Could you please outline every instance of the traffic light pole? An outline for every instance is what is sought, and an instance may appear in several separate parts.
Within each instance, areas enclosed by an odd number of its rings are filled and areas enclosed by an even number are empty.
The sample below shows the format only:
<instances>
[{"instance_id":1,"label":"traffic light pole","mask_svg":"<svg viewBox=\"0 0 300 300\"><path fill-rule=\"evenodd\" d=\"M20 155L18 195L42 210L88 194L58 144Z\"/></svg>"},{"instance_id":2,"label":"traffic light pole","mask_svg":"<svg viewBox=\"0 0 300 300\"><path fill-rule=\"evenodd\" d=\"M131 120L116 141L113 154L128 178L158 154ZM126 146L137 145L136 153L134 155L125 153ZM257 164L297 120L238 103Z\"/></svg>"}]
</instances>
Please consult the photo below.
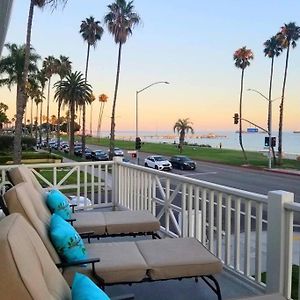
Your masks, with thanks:
<instances>
[{"instance_id":1,"label":"traffic light pole","mask_svg":"<svg viewBox=\"0 0 300 300\"><path fill-rule=\"evenodd\" d=\"M268 156L268 168L271 169L272 167L272 142L271 131L264 128L244 118L239 118L240 121L245 121L256 127L260 129L268 134L269 144L268 149L269 147Z\"/></svg>"}]
</instances>

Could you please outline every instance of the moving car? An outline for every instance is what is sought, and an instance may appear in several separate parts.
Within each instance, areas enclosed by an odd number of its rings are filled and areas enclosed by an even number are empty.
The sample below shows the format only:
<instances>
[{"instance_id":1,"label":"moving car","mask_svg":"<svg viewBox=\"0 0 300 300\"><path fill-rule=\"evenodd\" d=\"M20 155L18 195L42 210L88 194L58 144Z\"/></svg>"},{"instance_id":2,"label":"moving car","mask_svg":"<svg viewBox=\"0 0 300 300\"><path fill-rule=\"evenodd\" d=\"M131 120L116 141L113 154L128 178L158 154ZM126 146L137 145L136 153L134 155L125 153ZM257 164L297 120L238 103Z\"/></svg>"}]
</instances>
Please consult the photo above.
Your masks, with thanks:
<instances>
[{"instance_id":1,"label":"moving car","mask_svg":"<svg viewBox=\"0 0 300 300\"><path fill-rule=\"evenodd\" d=\"M145 167L148 167L153 168L159 170L172 170L172 165L165 157L157 155L153 155L146 158L144 162Z\"/></svg>"},{"instance_id":2,"label":"moving car","mask_svg":"<svg viewBox=\"0 0 300 300\"><path fill-rule=\"evenodd\" d=\"M193 160L186 156L180 155L175 155L170 158L170 162L171 162L173 168L178 168L182 170L187 170L185 169L191 170L195 170L196 168L196 164Z\"/></svg>"},{"instance_id":3,"label":"moving car","mask_svg":"<svg viewBox=\"0 0 300 300\"><path fill-rule=\"evenodd\" d=\"M93 151L92 151L91 155L91 159L94 161L107 161L109 158L108 154L102 150L95 150Z\"/></svg>"}]
</instances>

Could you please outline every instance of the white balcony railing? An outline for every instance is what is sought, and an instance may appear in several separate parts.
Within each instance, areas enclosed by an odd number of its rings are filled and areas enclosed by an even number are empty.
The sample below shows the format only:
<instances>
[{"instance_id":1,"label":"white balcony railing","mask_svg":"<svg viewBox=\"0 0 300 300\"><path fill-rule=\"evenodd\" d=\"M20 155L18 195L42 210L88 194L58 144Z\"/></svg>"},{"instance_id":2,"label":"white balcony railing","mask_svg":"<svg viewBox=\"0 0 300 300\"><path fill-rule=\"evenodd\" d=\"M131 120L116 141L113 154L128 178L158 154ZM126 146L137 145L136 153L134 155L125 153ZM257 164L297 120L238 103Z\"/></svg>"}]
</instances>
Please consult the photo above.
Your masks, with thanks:
<instances>
[{"instance_id":1,"label":"white balcony railing","mask_svg":"<svg viewBox=\"0 0 300 300\"><path fill-rule=\"evenodd\" d=\"M56 188L75 195L79 202L80 196L84 199L84 208L114 206L125 209L135 210L146 209L152 212L161 222L161 231L165 234L172 237L194 237L200 240L206 247L223 261L226 269L242 279L262 290L269 292L280 292L289 299L291 295L291 271L295 249L293 251L293 215L300 212L300 205L293 202L293 194L281 191L269 192L267 196L218 185L173 174L154 170L132 164L116 162L93 162L28 165L40 180L45 188ZM12 166L1 166L1 185L7 180L5 171ZM267 283L263 283L261 274L267 271ZM87 206L89 198L91 205Z\"/></svg>"}]
</instances>

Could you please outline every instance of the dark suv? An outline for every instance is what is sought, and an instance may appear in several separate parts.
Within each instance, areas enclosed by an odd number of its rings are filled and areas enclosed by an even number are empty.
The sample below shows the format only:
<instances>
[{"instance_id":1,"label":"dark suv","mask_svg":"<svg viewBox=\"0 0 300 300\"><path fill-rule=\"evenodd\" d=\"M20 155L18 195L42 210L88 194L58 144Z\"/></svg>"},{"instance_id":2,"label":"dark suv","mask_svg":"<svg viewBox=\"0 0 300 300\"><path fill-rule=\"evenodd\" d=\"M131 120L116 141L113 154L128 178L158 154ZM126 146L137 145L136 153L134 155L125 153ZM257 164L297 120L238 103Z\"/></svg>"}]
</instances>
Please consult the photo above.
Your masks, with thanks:
<instances>
[{"instance_id":1,"label":"dark suv","mask_svg":"<svg viewBox=\"0 0 300 300\"><path fill-rule=\"evenodd\" d=\"M195 170L196 168L196 164L193 160L186 156L180 155L174 155L176 156L172 156L169 161L170 161L173 167L174 168L178 168L182 170L188 169L189 170Z\"/></svg>"}]
</instances>

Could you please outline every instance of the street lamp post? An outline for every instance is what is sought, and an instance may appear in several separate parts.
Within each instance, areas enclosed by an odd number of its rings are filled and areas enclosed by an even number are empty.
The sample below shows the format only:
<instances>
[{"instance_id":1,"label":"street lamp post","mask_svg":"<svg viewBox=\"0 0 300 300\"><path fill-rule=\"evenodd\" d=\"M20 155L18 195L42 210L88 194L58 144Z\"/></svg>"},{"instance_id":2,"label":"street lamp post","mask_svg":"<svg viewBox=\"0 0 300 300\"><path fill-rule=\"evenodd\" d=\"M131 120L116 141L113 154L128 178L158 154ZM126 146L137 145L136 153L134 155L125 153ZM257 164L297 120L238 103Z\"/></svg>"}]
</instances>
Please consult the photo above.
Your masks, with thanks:
<instances>
[{"instance_id":1,"label":"street lamp post","mask_svg":"<svg viewBox=\"0 0 300 300\"><path fill-rule=\"evenodd\" d=\"M140 93L153 86L159 84L169 84L169 82L165 81L158 81L153 83L141 89L136 91L136 100L135 98L136 105L136 109L135 113L136 121L135 135L136 141L139 136L138 119L138 97L139 93ZM136 148L136 162L138 165L139 161L138 148L137 150Z\"/></svg>"},{"instance_id":2,"label":"street lamp post","mask_svg":"<svg viewBox=\"0 0 300 300\"><path fill-rule=\"evenodd\" d=\"M281 98L281 97L276 98L274 99L270 99L257 90L253 89L248 89L246 90L254 92L258 94L266 100L268 101L268 117L269 115L268 122L268 137L269 141L268 162L268 168L271 169L272 167L272 102Z\"/></svg>"}]
</instances>

